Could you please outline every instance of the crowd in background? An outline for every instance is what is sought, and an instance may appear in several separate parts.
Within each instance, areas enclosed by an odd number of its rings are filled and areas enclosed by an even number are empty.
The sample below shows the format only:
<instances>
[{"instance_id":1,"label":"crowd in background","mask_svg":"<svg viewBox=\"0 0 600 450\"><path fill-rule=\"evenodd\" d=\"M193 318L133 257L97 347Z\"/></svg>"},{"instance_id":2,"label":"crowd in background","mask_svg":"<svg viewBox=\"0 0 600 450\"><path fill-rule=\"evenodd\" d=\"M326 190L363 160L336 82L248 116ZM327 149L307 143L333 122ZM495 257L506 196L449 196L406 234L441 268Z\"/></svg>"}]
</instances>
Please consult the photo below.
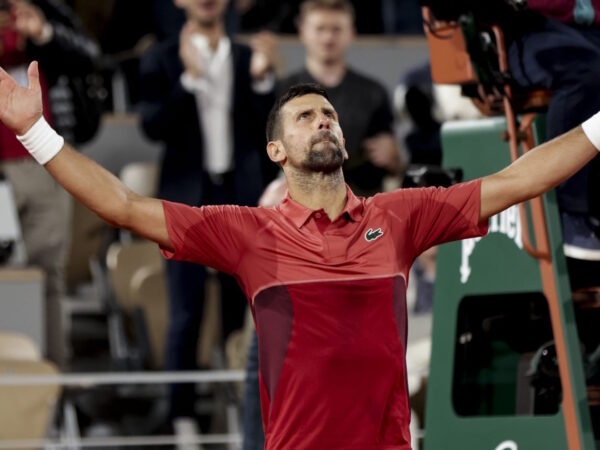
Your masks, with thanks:
<instances>
[{"instance_id":1,"label":"crowd in background","mask_svg":"<svg viewBox=\"0 0 600 450\"><path fill-rule=\"evenodd\" d=\"M164 144L158 196L194 205L229 203L256 205L262 192L277 175L277 167L266 160L264 131L268 112L277 94L298 81L320 82L328 88L338 105L351 147L350 183L364 195L382 191L385 174L400 177L407 163L394 134L394 118L390 92L370 75L346 69L345 54L355 34L423 34L418 1L330 2L334 11L342 5L342 26L341 35L334 37L331 52L337 63L333 70L326 68L327 55L319 55L317 30L301 32L307 50L314 53L306 64L322 65L283 80L277 79L291 74L275 72L277 35L295 37L301 30L300 1L239 0L206 2L216 5L216 22L189 27L195 8L189 0L153 0L151 8L145 0L112 1L46 0L17 0L14 4L25 11L16 19L9 3L4 6L6 18L16 23L4 22L2 66L12 74L22 74L29 61L40 60L42 75L49 77L46 117L68 141L79 146L93 141L101 127L101 114L130 113L136 116L145 136ZM65 294L64 271L69 245L79 245L70 241L71 203L55 182L21 150L16 160L3 141L1 169L8 177L16 197L28 264L41 266L46 274L46 357L65 372L75 366L62 322L64 310L60 303ZM167 262L166 273L169 298L169 330L165 339L166 355L164 370L197 370L198 337L204 306L206 269L190 264ZM219 275L221 296L225 301L220 328L222 350L230 333L243 326L246 315L246 302L233 279ZM196 393L194 385L179 384L170 386L168 421L160 431L177 433L182 418L195 420ZM251 353L245 413L246 435L261 432L256 376L257 354ZM232 72L214 55L232 53ZM262 437L257 436L245 444L247 448L262 447ZM186 40L194 34L207 37L206 44ZM124 91L115 92L115 78L124 79ZM205 89L193 77L209 79L211 89ZM245 35L248 46L226 36ZM357 103L352 99L355 92L363 93ZM9 42L16 46L14 53L9 53ZM16 41L7 40L14 29ZM45 252L37 258L37 245ZM233 109L233 120L227 118Z\"/></svg>"},{"instance_id":2,"label":"crowd in background","mask_svg":"<svg viewBox=\"0 0 600 450\"><path fill-rule=\"evenodd\" d=\"M387 176L395 177L399 185L408 162L439 166L441 162L440 126L445 117L435 113L435 98L428 65L420 66L406 74L398 74L403 116L393 106L391 93L369 74L356 74L346 63L345 52L352 42L354 26L358 35L423 35L419 0L352 1L348 10L343 2L323 2L346 16L335 30L342 35L331 45L338 67L334 67L313 40L307 18L312 11L301 10L301 0L214 0L225 8L205 23L201 16L193 27L189 21L198 13L189 0L126 0L64 0L75 16L55 14L55 0L32 1L44 14L37 16L36 33L22 25L21 35L29 43L19 52L8 54L6 33L1 64L22 72L23 64L35 58L47 66L49 105L53 88L64 88L69 81L93 73L101 77L99 106L104 113L119 112L112 78L118 73L126 79L126 112L136 113L145 136L165 144L159 190L161 198L195 205L232 203L255 205L268 185L277 177L277 168L266 162L264 130L270 105L285 87L298 82L318 82L328 90L339 113L352 157L346 168L348 182L358 193L371 194L384 190L383 180ZM197 341L202 316L206 269L188 264L167 262L171 326L166 339L167 355L166 370L196 370ZM49 305L54 305L63 291L60 264L68 244L68 224L58 223L70 214L60 195L51 195L50 218L42 221L60 232L50 254L50 264L42 258L36 262L33 243L29 250L31 261L41 264L49 275ZM252 436L245 448L262 448L259 416L256 342L253 338L249 363L246 408L246 436ZM277 35L299 36L307 52L305 67L295 74L275 72L275 61ZM223 312L221 346L232 331L243 326L246 308L244 300L232 279L219 275L222 295L229 302ZM427 255L417 263L415 278L421 286L416 311L430 313L436 256ZM170 393L170 420L194 415L195 394L191 385L173 386ZM0 165L19 194L23 180L41 179L37 192L53 192L54 184L42 175L22 171L37 171L19 164L17 170L12 163ZM49 358L62 367L68 367L62 345L56 342L60 319L57 308L50 306L48 320ZM83 135L69 135L68 127L59 130L75 143L91 141L98 127L95 119ZM24 229L29 221L46 242L53 234L40 228L40 218L32 218L22 223ZM395 127L401 119L411 123L399 137ZM564 76L567 89L579 89L581 83ZM543 73L544 81L555 90L558 80ZM598 78L595 71L587 80L595 93ZM63 38L60 46L45 47L46 43ZM235 39L239 35L249 36L245 45ZM586 118L578 117L570 121L566 129ZM56 63L58 56L69 58L69 63ZM48 37L45 21L52 25L52 34ZM522 84L527 84L527 74L522 74ZM594 101L586 113L597 109ZM196 65L194 58L200 56L203 62ZM595 54L592 43L586 49ZM193 150L205 148L204 155Z\"/></svg>"},{"instance_id":3,"label":"crowd in background","mask_svg":"<svg viewBox=\"0 0 600 450\"><path fill-rule=\"evenodd\" d=\"M184 14L181 9L177 8L172 0L152 0L151 7L144 0L118 1L114 0L104 1L64 0L71 6L100 46L104 55L102 64L109 71L117 68L127 75L129 82L128 87L129 103L136 104L139 98L138 84L134 82L140 55L152 42L162 40L169 36L177 35L184 20ZM266 29L278 34L295 36L297 32L297 18L300 0L275 1L271 0L233 0L229 3L225 19L228 33L252 34ZM355 0L351 2L356 11L356 30L359 35L423 35L420 7L417 0L383 0L368 3Z\"/></svg>"}]
</instances>

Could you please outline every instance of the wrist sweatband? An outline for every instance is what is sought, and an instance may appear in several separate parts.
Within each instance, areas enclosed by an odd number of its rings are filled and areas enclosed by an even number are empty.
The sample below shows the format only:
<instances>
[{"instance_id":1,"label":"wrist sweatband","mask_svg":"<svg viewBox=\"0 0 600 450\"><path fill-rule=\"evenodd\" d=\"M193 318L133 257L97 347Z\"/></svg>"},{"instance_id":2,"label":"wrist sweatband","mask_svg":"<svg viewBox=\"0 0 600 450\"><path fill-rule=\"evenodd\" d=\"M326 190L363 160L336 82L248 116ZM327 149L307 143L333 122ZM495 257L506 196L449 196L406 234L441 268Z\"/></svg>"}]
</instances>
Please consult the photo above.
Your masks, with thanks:
<instances>
[{"instance_id":1,"label":"wrist sweatband","mask_svg":"<svg viewBox=\"0 0 600 450\"><path fill-rule=\"evenodd\" d=\"M43 116L23 135L19 137L17 134L17 138L29 152L34 159L40 164L43 165L50 161L62 148L64 144L64 138L56 133L56 132L46 121Z\"/></svg>"},{"instance_id":2,"label":"wrist sweatband","mask_svg":"<svg viewBox=\"0 0 600 450\"><path fill-rule=\"evenodd\" d=\"M600 112L594 115L581 124L582 128L586 136L594 146L596 149L600 151Z\"/></svg>"}]
</instances>

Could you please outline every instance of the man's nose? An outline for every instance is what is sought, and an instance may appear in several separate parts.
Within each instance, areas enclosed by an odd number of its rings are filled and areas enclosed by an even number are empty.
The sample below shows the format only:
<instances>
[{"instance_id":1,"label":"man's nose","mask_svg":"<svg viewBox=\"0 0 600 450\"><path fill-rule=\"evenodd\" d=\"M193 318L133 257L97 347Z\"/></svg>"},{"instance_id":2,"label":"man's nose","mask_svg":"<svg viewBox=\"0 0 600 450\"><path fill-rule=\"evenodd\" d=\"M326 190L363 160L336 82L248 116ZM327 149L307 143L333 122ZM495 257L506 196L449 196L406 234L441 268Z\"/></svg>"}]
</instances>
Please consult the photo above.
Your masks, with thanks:
<instances>
[{"instance_id":1,"label":"man's nose","mask_svg":"<svg viewBox=\"0 0 600 450\"><path fill-rule=\"evenodd\" d=\"M319 129L330 129L331 125L331 121L329 117L327 115L323 114L322 113L319 117Z\"/></svg>"}]
</instances>

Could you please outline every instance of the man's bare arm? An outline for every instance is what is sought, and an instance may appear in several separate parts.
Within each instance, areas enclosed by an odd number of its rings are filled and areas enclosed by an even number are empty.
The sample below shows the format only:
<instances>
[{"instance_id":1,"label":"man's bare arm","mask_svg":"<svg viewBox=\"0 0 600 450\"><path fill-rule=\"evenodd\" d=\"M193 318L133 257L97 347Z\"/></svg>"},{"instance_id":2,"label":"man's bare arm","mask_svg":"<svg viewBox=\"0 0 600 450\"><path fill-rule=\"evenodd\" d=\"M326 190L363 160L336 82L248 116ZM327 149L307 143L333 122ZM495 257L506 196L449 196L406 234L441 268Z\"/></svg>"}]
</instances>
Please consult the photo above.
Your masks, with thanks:
<instances>
[{"instance_id":1,"label":"man's bare arm","mask_svg":"<svg viewBox=\"0 0 600 450\"><path fill-rule=\"evenodd\" d=\"M172 245L168 235L162 203L156 199L140 196L129 189L114 175L90 159L75 150L66 143L62 150L44 166L47 170L69 193L110 225L130 230L137 234L153 241L165 248L172 250Z\"/></svg>"},{"instance_id":2,"label":"man's bare arm","mask_svg":"<svg viewBox=\"0 0 600 450\"><path fill-rule=\"evenodd\" d=\"M569 178L597 155L598 151L586 136L581 126L568 132L531 150L503 170L483 178L481 189L481 200L480 219L485 220L514 204L519 203L543 194Z\"/></svg>"},{"instance_id":3,"label":"man's bare arm","mask_svg":"<svg viewBox=\"0 0 600 450\"><path fill-rule=\"evenodd\" d=\"M63 187L77 199L107 222L115 226L125 228L156 242L167 249L172 249L172 244L169 239L161 201L140 196L132 192L114 175L90 159L79 153L66 143L60 149L60 138L50 129L46 129L57 138L44 139L40 142L48 142L57 148L49 153L44 145L37 145L39 153L34 152L34 156ZM34 125L39 125L42 114L42 100L37 63L33 62L28 69L29 87L25 88L18 85L4 70L0 69L0 121L20 136L27 135Z\"/></svg>"}]
</instances>

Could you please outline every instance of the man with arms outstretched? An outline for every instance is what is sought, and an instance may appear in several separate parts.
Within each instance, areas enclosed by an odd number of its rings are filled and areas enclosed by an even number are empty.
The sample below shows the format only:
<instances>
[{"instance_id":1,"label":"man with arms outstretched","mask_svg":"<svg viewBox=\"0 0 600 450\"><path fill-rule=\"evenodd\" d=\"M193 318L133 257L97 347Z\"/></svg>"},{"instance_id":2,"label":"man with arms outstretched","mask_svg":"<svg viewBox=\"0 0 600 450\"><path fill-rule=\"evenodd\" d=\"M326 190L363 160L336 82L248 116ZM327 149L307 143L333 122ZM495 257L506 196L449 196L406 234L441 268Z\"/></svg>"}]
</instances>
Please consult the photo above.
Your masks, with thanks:
<instances>
[{"instance_id":1,"label":"man with arms outstretched","mask_svg":"<svg viewBox=\"0 0 600 450\"><path fill-rule=\"evenodd\" d=\"M42 111L36 63L29 68L30 89L21 88L4 72L0 73L0 119L15 132L32 154L68 191L106 221L159 243L166 257L208 265L235 276L250 301L259 337L261 395L267 449L410 449L409 412L404 355L406 343L406 279L415 256L436 244L485 234L488 218L512 205L541 194L563 181L596 155L600 142L600 115L596 115L581 126L533 150L498 173L447 188L402 189L368 198L356 197L346 185L341 167L347 155L336 111L316 84L291 87L276 103L267 126L269 159L283 167L289 190L281 204L272 208L225 206L194 207L142 197L130 191L116 177L70 147L41 118Z\"/></svg>"}]
</instances>

